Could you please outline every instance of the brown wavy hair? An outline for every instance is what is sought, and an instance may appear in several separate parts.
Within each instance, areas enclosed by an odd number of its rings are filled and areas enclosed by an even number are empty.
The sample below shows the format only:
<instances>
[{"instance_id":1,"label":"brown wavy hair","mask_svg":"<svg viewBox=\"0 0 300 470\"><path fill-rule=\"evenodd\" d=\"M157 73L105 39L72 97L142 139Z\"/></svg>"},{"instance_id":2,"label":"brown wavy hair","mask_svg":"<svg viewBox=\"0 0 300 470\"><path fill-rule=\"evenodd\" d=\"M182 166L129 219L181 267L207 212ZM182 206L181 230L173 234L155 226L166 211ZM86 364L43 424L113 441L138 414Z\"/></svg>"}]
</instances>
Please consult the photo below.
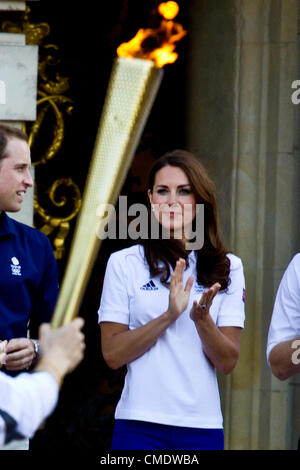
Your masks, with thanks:
<instances>
[{"instance_id":1,"label":"brown wavy hair","mask_svg":"<svg viewBox=\"0 0 300 470\"><path fill-rule=\"evenodd\" d=\"M216 282L221 283L221 290L226 290L229 284L230 262L227 256L227 252L221 240L215 192L215 185L208 175L202 164L189 152L182 150L175 150L165 154L155 162L150 172L148 182L148 187L152 193L155 181L156 173L162 168L169 165L177 167L184 171L187 176L196 199L196 204L204 204L204 242L201 250L196 250L197 264L197 283L205 287L209 287ZM154 239L150 237L139 242L144 246L145 255L150 271L152 277L159 275L161 282L165 285L169 285L170 269L170 265L174 269L179 256L188 262L188 253L180 239ZM151 218L150 202L148 200L148 213Z\"/></svg>"},{"instance_id":2,"label":"brown wavy hair","mask_svg":"<svg viewBox=\"0 0 300 470\"><path fill-rule=\"evenodd\" d=\"M0 164L3 159L8 157L7 150L7 145L9 140L13 138L16 138L27 142L28 140L27 135L21 130L17 128L11 126L3 125L5 124L0 124Z\"/></svg>"}]
</instances>

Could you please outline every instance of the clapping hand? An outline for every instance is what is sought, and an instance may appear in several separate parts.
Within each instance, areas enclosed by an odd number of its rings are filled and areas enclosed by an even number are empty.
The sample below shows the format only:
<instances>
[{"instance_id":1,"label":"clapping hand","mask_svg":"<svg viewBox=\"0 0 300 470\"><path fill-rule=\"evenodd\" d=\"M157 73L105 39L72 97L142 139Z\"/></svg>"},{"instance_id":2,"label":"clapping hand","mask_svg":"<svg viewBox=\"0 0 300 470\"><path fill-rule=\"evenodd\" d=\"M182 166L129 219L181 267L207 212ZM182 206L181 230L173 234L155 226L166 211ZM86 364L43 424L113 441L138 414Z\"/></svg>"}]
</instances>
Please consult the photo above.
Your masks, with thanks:
<instances>
[{"instance_id":1,"label":"clapping hand","mask_svg":"<svg viewBox=\"0 0 300 470\"><path fill-rule=\"evenodd\" d=\"M208 316L211 305L215 296L219 291L221 287L220 283L215 283L214 285L207 290L203 292L202 296L199 302L195 300L193 304L192 308L190 312L190 316L193 321L202 320L206 318Z\"/></svg>"},{"instance_id":2,"label":"clapping hand","mask_svg":"<svg viewBox=\"0 0 300 470\"><path fill-rule=\"evenodd\" d=\"M180 315L187 307L191 288L193 284L194 280L193 276L189 277L189 278L184 289L183 285L183 276L186 263L184 259L180 258L177 262L173 273L172 273L170 286L169 305L168 312L175 321Z\"/></svg>"}]
</instances>

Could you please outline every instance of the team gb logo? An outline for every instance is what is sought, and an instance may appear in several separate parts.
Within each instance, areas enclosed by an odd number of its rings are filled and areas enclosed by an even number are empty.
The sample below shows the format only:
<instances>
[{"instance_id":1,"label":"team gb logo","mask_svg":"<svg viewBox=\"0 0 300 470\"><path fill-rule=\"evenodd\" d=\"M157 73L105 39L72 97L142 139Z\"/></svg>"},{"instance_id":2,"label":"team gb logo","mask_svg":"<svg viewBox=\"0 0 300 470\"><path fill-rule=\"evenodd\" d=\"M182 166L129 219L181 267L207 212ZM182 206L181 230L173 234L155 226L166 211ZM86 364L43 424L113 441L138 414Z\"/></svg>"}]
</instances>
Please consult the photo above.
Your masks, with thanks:
<instances>
[{"instance_id":1,"label":"team gb logo","mask_svg":"<svg viewBox=\"0 0 300 470\"><path fill-rule=\"evenodd\" d=\"M14 258L11 258L11 269L12 275L21 276L21 267L19 261L16 257L12 257Z\"/></svg>"}]
</instances>

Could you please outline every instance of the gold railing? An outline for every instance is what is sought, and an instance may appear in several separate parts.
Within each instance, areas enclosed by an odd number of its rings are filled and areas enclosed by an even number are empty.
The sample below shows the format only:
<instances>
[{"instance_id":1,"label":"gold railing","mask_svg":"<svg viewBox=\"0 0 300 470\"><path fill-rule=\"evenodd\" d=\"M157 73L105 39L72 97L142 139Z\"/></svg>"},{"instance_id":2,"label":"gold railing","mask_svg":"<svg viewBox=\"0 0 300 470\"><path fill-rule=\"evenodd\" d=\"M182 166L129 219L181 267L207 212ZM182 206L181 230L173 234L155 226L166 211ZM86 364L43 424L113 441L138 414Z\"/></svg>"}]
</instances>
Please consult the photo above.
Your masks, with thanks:
<instances>
[{"instance_id":1,"label":"gold railing","mask_svg":"<svg viewBox=\"0 0 300 470\"><path fill-rule=\"evenodd\" d=\"M3 20L1 27L2 32L19 33L26 35L26 45L37 45L41 48L39 56L37 110L36 122L23 124L28 137L28 142L31 149L33 167L45 165L57 155L62 146L65 136L65 116L72 113L73 107L73 101L66 94L70 87L68 78L60 75L56 69L60 61L55 56L60 49L54 44L44 44L44 40L50 33L50 25L44 22L40 23L31 23L30 18L30 8L27 7L25 13L21 15L19 23ZM37 228L52 238L54 253L57 259L61 259L65 252L65 241L70 229L70 221L75 218L81 207L81 193L77 185L69 178L60 178L53 182L49 190L45 191L52 208L47 210L39 203L37 187L35 187L34 204L34 211L40 221ZM38 147L41 134L47 118L54 120L53 130L47 146L44 150ZM61 210L70 207L69 213L60 216L54 215ZM69 199L65 196L57 196L58 192L71 194ZM54 79L49 78L54 73ZM41 49L44 55L43 59Z\"/></svg>"}]
</instances>

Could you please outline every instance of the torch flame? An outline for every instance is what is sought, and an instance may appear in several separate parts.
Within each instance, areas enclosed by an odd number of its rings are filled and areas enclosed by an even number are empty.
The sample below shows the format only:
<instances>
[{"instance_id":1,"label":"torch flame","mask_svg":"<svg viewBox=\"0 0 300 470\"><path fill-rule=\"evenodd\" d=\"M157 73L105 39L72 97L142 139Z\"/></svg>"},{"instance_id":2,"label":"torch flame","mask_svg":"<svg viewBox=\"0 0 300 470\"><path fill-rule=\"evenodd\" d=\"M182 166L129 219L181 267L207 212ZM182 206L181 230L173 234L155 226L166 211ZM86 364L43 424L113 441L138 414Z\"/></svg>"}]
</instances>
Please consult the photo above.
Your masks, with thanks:
<instances>
[{"instance_id":1,"label":"torch flame","mask_svg":"<svg viewBox=\"0 0 300 470\"><path fill-rule=\"evenodd\" d=\"M164 17L158 29L139 29L135 37L126 43L122 43L117 50L118 57L124 57L139 58L147 60L151 60L155 62L156 66L160 68L169 63L174 63L179 55L175 51L176 43L187 34L181 25L171 20L179 13L179 7L177 3L173 1L169 1L161 4L158 7L158 12Z\"/></svg>"},{"instance_id":2,"label":"torch flame","mask_svg":"<svg viewBox=\"0 0 300 470\"><path fill-rule=\"evenodd\" d=\"M177 3L174 1L169 1L165 3L162 3L158 6L158 10L159 12L165 19L170 20L174 19L177 15L179 11L179 7Z\"/></svg>"}]
</instances>

